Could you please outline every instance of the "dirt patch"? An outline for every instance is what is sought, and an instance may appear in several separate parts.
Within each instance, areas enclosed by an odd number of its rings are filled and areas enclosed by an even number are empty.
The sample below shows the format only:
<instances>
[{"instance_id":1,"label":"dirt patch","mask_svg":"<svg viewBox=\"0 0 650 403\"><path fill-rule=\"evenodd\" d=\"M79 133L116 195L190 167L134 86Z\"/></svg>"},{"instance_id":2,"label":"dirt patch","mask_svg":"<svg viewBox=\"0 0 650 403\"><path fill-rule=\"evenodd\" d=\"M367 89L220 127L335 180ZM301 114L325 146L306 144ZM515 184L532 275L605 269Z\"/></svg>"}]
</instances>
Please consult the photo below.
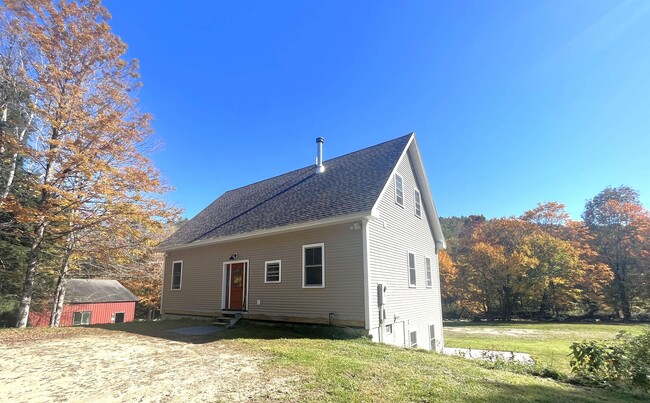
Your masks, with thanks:
<instances>
[{"instance_id":1,"label":"dirt patch","mask_svg":"<svg viewBox=\"0 0 650 403\"><path fill-rule=\"evenodd\" d=\"M297 400L296 391L299 377L292 374L281 374L268 370L268 357L234 350L226 343L219 341L201 344L195 344L125 333L97 330L96 334L60 339L52 339L0 345L0 397L12 402L65 401L126 401L151 402L184 401L214 401Z\"/></svg>"},{"instance_id":2,"label":"dirt patch","mask_svg":"<svg viewBox=\"0 0 650 403\"><path fill-rule=\"evenodd\" d=\"M548 331L529 329L511 329L489 328L478 328L467 327L461 328L447 327L444 332L454 333L477 334L495 335L510 336L536 336L542 334L550 332Z\"/></svg>"}]
</instances>

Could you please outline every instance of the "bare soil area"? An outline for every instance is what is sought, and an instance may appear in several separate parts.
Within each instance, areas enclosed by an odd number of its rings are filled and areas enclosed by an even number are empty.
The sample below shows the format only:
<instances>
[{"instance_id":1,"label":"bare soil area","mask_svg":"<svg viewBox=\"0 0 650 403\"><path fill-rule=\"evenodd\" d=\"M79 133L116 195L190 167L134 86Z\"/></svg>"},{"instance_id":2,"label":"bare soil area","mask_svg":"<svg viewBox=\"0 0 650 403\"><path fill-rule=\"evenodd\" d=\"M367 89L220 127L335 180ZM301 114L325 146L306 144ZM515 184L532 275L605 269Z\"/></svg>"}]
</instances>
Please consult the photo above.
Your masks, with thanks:
<instances>
[{"instance_id":1,"label":"bare soil area","mask_svg":"<svg viewBox=\"0 0 650 403\"><path fill-rule=\"evenodd\" d=\"M296 374L277 373L268 362L269 358L258 353L252 354L231 343L221 340L198 343L194 340L177 340L102 329L78 329L83 331L76 333L63 331L42 337L18 338L17 330L3 338L0 332L0 401L19 402L73 401L93 401L97 402L124 401L134 402L241 401L296 400L295 389L299 378Z\"/></svg>"},{"instance_id":2,"label":"bare soil area","mask_svg":"<svg viewBox=\"0 0 650 403\"><path fill-rule=\"evenodd\" d=\"M548 331L539 330L531 329L521 329L499 328L475 327L458 328L454 327L445 328L445 332L450 333L480 334L489 335L495 335L514 336L518 337L535 336L550 332Z\"/></svg>"}]
</instances>

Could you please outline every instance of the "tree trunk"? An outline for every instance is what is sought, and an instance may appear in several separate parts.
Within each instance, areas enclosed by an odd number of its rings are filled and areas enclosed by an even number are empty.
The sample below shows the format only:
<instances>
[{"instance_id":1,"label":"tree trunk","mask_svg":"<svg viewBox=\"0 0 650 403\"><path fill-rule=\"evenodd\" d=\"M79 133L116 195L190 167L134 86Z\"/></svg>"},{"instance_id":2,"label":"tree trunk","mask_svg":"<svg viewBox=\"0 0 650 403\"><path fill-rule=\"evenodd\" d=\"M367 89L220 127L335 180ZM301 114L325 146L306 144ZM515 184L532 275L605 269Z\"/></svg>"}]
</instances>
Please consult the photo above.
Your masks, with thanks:
<instances>
[{"instance_id":1,"label":"tree trunk","mask_svg":"<svg viewBox=\"0 0 650 403\"><path fill-rule=\"evenodd\" d=\"M50 327L59 327L62 310L67 286L69 262L71 254L71 249L67 249L64 260L59 273L59 277L57 283L50 322Z\"/></svg>"},{"instance_id":2,"label":"tree trunk","mask_svg":"<svg viewBox=\"0 0 650 403\"><path fill-rule=\"evenodd\" d=\"M30 251L28 255L28 261L23 289L16 327L23 328L27 326L28 319L32 298L35 278L37 269L40 261L42 244L44 238L45 230L48 224L46 218L41 217L37 227ZM46 165L43 177L43 184L49 184L51 180L54 158L50 156ZM39 207L45 206L50 199L50 195L48 190L42 188L39 203ZM52 133L51 140L57 140L59 136L58 129L53 129ZM50 151L56 150L58 146L50 141Z\"/></svg>"},{"instance_id":3,"label":"tree trunk","mask_svg":"<svg viewBox=\"0 0 650 403\"><path fill-rule=\"evenodd\" d=\"M619 283L619 288L618 293L621 306L623 314L623 318L626 322L631 320L631 311L628 297L626 288L624 283Z\"/></svg>"},{"instance_id":4,"label":"tree trunk","mask_svg":"<svg viewBox=\"0 0 650 403\"><path fill-rule=\"evenodd\" d=\"M18 164L18 152L14 152L12 156L11 165L6 182L5 187L0 196L0 200L3 200L7 198L11 190L15 176ZM30 114L29 119L25 127L22 131L18 138L18 144L22 144L28 128L33 118L33 114Z\"/></svg>"},{"instance_id":5,"label":"tree trunk","mask_svg":"<svg viewBox=\"0 0 650 403\"><path fill-rule=\"evenodd\" d=\"M629 300L627 291L626 276L626 268L624 264L619 263L615 265L611 265L614 273L614 280L616 284L617 292L617 303L618 301L617 312L619 308L622 311L624 320L627 321L631 320L631 312ZM619 314L616 315L620 317Z\"/></svg>"},{"instance_id":6,"label":"tree trunk","mask_svg":"<svg viewBox=\"0 0 650 403\"><path fill-rule=\"evenodd\" d=\"M41 248L46 226L46 223L40 223L37 229L35 238L28 255L28 261L23 289L16 327L19 328L25 328L27 325L34 287L36 272L40 259Z\"/></svg>"},{"instance_id":7,"label":"tree trunk","mask_svg":"<svg viewBox=\"0 0 650 403\"><path fill-rule=\"evenodd\" d=\"M543 293L538 314L538 318L543 320L546 316L546 312L548 308L548 301L549 297L548 294L548 290L546 287L543 292Z\"/></svg>"}]
</instances>

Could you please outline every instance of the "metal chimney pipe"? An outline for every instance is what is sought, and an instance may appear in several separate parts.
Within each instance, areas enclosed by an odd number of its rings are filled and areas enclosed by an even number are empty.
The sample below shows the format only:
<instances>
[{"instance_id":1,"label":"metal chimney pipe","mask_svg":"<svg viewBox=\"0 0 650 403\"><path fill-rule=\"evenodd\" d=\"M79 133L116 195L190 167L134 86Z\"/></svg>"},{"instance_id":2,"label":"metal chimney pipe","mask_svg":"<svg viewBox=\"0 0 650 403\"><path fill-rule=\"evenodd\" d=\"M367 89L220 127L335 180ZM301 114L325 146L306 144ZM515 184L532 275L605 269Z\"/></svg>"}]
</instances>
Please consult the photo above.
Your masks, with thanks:
<instances>
[{"instance_id":1,"label":"metal chimney pipe","mask_svg":"<svg viewBox=\"0 0 650 403\"><path fill-rule=\"evenodd\" d=\"M316 138L317 148L316 169L316 173L320 173L324 172L325 168L323 165L323 158L322 149L324 141L324 138L320 137Z\"/></svg>"}]
</instances>

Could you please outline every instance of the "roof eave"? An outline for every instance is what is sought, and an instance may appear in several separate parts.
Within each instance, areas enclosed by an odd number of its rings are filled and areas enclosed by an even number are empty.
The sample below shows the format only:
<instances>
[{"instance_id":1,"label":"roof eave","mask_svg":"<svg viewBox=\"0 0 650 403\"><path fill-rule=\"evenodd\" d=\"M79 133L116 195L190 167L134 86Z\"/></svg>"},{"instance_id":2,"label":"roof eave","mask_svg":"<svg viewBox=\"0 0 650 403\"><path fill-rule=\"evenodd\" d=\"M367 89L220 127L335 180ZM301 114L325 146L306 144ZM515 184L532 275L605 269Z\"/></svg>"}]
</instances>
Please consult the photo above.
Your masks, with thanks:
<instances>
[{"instance_id":1,"label":"roof eave","mask_svg":"<svg viewBox=\"0 0 650 403\"><path fill-rule=\"evenodd\" d=\"M190 248L219 244L238 240L242 240L278 234L303 230L355 221L371 216L371 211L351 214L302 223L256 231L211 239L197 241L190 243L155 248L154 251L161 253Z\"/></svg>"}]
</instances>

